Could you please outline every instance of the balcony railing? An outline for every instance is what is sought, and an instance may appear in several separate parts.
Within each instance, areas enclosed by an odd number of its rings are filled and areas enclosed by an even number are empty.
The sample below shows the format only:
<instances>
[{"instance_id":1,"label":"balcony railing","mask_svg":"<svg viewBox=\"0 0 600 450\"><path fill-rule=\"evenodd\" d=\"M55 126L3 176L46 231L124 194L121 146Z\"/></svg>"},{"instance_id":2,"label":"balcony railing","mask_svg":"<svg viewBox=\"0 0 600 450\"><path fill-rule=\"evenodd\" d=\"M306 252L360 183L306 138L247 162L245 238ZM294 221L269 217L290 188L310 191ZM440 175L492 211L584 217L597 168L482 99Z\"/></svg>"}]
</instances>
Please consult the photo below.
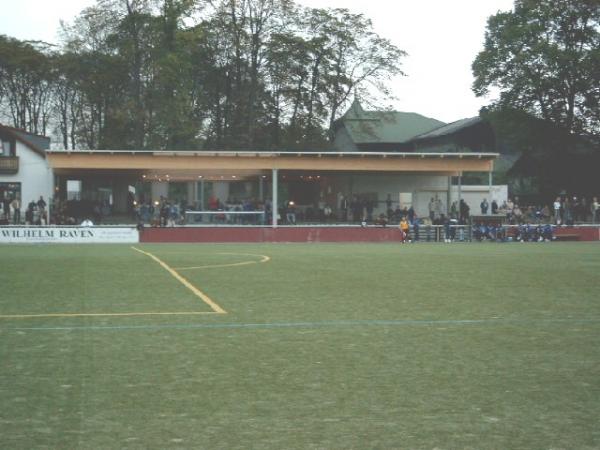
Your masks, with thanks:
<instances>
[{"instance_id":1,"label":"balcony railing","mask_svg":"<svg viewBox=\"0 0 600 450\"><path fill-rule=\"evenodd\" d=\"M0 174L16 174L19 169L19 157L15 156L16 157L8 157L0 156Z\"/></svg>"}]
</instances>

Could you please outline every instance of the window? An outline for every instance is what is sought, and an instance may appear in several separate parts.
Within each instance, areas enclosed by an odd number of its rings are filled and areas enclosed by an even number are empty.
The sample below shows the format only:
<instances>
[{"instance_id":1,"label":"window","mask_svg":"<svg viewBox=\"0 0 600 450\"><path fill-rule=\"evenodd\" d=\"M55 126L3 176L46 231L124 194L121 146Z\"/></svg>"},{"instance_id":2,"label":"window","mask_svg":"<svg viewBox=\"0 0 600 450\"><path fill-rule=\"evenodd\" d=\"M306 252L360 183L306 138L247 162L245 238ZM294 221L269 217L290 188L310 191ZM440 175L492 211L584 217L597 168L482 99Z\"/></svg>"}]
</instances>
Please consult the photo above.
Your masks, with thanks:
<instances>
[{"instance_id":1,"label":"window","mask_svg":"<svg viewBox=\"0 0 600 450\"><path fill-rule=\"evenodd\" d=\"M6 198L14 199L15 198L21 198L21 183L8 183L0 182L0 200Z\"/></svg>"},{"instance_id":2,"label":"window","mask_svg":"<svg viewBox=\"0 0 600 450\"><path fill-rule=\"evenodd\" d=\"M5 157L14 156L14 154L11 154L11 140L9 140L5 138L0 137L0 157ZM14 149L14 144L13 147Z\"/></svg>"}]
</instances>

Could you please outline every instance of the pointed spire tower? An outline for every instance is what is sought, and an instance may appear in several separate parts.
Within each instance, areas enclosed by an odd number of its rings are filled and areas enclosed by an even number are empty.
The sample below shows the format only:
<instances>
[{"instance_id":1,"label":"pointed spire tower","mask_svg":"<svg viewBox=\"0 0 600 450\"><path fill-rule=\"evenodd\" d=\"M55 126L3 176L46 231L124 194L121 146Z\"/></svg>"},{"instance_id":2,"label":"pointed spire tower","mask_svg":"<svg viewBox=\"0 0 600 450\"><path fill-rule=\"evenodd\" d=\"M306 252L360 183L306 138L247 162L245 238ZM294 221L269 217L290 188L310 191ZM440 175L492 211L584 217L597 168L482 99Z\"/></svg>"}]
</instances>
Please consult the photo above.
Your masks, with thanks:
<instances>
[{"instance_id":1,"label":"pointed spire tower","mask_svg":"<svg viewBox=\"0 0 600 450\"><path fill-rule=\"evenodd\" d=\"M352 104L345 114L344 113L344 118L347 119L363 119L365 115L365 112L357 97L355 95L355 97Z\"/></svg>"}]
</instances>

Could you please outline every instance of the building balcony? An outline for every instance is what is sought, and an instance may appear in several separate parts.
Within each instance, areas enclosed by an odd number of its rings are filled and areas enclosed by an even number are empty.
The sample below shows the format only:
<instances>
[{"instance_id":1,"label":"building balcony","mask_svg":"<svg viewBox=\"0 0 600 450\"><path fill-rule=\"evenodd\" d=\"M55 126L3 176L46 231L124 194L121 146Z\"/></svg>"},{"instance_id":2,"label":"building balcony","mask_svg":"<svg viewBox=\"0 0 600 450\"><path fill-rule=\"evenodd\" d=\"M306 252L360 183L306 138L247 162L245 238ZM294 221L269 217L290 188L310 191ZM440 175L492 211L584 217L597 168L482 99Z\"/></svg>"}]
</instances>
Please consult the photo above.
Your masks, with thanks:
<instances>
[{"instance_id":1,"label":"building balcony","mask_svg":"<svg viewBox=\"0 0 600 450\"><path fill-rule=\"evenodd\" d=\"M0 174L16 174L19 169L19 156L10 157L0 156Z\"/></svg>"}]
</instances>

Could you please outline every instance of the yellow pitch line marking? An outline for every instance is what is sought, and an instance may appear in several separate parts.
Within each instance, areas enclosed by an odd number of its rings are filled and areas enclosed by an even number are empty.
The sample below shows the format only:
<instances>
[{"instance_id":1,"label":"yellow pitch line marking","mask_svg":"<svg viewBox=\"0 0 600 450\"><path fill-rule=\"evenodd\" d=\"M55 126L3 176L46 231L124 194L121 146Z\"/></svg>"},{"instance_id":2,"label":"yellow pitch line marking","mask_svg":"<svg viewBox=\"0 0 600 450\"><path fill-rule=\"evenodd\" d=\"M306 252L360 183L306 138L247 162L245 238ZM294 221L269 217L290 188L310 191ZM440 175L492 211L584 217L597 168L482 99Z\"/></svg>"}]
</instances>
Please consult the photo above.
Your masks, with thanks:
<instances>
[{"instance_id":1,"label":"yellow pitch line marking","mask_svg":"<svg viewBox=\"0 0 600 450\"><path fill-rule=\"evenodd\" d=\"M264 263L268 262L271 258L266 255L255 254L239 253L218 253L216 254L227 255L256 256L262 259L258 261L246 261L234 263L213 265L196 266L188 267L178 267L174 269L178 270L190 270L194 269L215 268L229 267L247 265L253 264Z\"/></svg>"},{"instance_id":2,"label":"yellow pitch line marking","mask_svg":"<svg viewBox=\"0 0 600 450\"><path fill-rule=\"evenodd\" d=\"M114 316L145 316L168 315L198 315L213 314L216 312L150 312L128 313L59 313L37 314L28 314L6 315L0 315L0 319L38 318L65 317L91 317Z\"/></svg>"},{"instance_id":3,"label":"yellow pitch line marking","mask_svg":"<svg viewBox=\"0 0 600 450\"><path fill-rule=\"evenodd\" d=\"M226 314L226 311L223 309L215 302L209 297L193 285L182 276L178 273L172 268L160 259L154 255L148 252L143 251L133 246L131 248L138 252L146 255L153 259L193 293L211 307L213 311L217 313Z\"/></svg>"}]
</instances>

